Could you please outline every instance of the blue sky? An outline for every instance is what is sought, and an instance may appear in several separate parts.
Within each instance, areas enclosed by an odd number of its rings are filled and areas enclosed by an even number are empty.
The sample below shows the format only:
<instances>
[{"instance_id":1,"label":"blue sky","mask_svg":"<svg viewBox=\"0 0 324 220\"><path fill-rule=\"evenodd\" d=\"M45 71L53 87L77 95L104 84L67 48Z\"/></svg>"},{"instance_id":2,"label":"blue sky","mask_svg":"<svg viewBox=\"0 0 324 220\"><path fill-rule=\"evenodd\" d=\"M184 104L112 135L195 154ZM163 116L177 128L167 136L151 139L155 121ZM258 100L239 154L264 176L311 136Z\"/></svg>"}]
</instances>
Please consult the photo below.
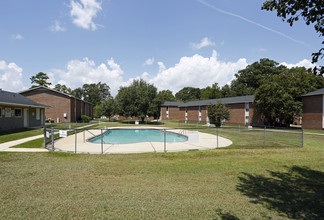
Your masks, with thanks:
<instances>
[{"instance_id":1,"label":"blue sky","mask_svg":"<svg viewBox=\"0 0 324 220\"><path fill-rule=\"evenodd\" d=\"M275 12L261 11L262 1L254 0L245 1L237 0L132 0L64 0L60 1L26 0L0 1L0 88L11 91L19 91L30 87L30 77L42 71L48 74L53 85L58 83L65 84L73 89L87 83L105 82L110 86L113 96L117 93L119 87L127 85L134 79L142 78L156 86L159 90L170 89L175 92L186 86L198 87L202 88L217 82L222 86L232 80L237 71L262 58L269 58L289 66L302 66L311 67L311 53L317 51L321 46L321 40L312 26L307 26L302 20L291 27L276 16ZM323 59L318 64L323 66Z\"/></svg>"}]
</instances>

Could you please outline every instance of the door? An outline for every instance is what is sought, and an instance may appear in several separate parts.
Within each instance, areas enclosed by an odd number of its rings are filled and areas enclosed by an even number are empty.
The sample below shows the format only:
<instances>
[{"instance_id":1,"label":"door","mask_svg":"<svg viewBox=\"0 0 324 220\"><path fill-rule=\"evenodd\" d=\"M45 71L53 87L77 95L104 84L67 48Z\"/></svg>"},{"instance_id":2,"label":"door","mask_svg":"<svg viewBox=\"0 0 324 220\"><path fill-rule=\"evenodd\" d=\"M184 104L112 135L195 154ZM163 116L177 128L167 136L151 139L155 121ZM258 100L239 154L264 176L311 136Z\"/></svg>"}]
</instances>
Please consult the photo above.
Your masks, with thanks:
<instances>
[{"instance_id":1,"label":"door","mask_svg":"<svg viewBox=\"0 0 324 220\"><path fill-rule=\"evenodd\" d=\"M24 127L28 127L29 125L29 119L28 108L24 108Z\"/></svg>"}]
</instances>

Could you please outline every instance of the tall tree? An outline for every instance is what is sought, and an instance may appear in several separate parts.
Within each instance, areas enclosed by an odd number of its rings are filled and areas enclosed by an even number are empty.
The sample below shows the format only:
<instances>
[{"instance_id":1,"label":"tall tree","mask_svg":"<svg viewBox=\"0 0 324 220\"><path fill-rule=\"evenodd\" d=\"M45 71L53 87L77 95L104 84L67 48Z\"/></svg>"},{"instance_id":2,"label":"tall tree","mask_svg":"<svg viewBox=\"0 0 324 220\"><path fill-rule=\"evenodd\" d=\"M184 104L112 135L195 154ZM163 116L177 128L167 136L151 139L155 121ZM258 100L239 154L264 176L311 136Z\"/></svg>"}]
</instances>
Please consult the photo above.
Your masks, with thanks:
<instances>
[{"instance_id":1,"label":"tall tree","mask_svg":"<svg viewBox=\"0 0 324 220\"><path fill-rule=\"evenodd\" d=\"M263 3L262 10L266 10L270 11L277 10L277 16L282 18L283 21L287 21L293 27L294 22L298 21L301 16L307 25L314 24L314 28L321 38L324 36L324 0L305 0L301 1L283 0L268 0ZM324 57L324 49L322 46L319 51L312 54L312 62L314 63L318 62L318 59ZM323 65L321 68L321 75L324 71ZM322 41L322 45L324 45L324 41Z\"/></svg>"},{"instance_id":2,"label":"tall tree","mask_svg":"<svg viewBox=\"0 0 324 220\"><path fill-rule=\"evenodd\" d=\"M110 89L110 88L106 83L102 83L100 82L96 84L95 83L91 84L84 84L82 88L82 95L84 100L93 104L98 105L102 102L110 98L111 98Z\"/></svg>"},{"instance_id":3,"label":"tall tree","mask_svg":"<svg viewBox=\"0 0 324 220\"><path fill-rule=\"evenodd\" d=\"M83 92L82 88L79 87L77 88L73 90L72 90L70 94L75 97L81 99L83 99Z\"/></svg>"},{"instance_id":4,"label":"tall tree","mask_svg":"<svg viewBox=\"0 0 324 220\"><path fill-rule=\"evenodd\" d=\"M176 98L173 96L172 91L168 90L163 90L159 92L153 100L150 106L149 110L149 114L155 118L157 118L156 119L160 117L161 110L161 106L164 102L169 101L176 101Z\"/></svg>"},{"instance_id":5,"label":"tall tree","mask_svg":"<svg viewBox=\"0 0 324 220\"><path fill-rule=\"evenodd\" d=\"M237 74L235 74L236 79L234 79L231 83L231 90L233 96L251 95L254 94L255 90L261 85L261 81L268 78L270 76L279 74L285 70L288 69L284 66L280 65L276 62L267 58L262 58L259 62L255 62L252 64L247 66L245 69L239 70Z\"/></svg>"},{"instance_id":6,"label":"tall tree","mask_svg":"<svg viewBox=\"0 0 324 220\"><path fill-rule=\"evenodd\" d=\"M106 116L110 121L111 116L112 116L117 113L117 105L116 101L112 98L109 98L101 103L99 108L99 112L100 116Z\"/></svg>"},{"instance_id":7,"label":"tall tree","mask_svg":"<svg viewBox=\"0 0 324 220\"><path fill-rule=\"evenodd\" d=\"M65 85L57 84L56 84L54 88L54 90L56 90L63 93L67 94L71 94L72 90Z\"/></svg>"},{"instance_id":8,"label":"tall tree","mask_svg":"<svg viewBox=\"0 0 324 220\"><path fill-rule=\"evenodd\" d=\"M209 86L208 86L205 88L201 89L201 94L200 99L202 100L211 99L222 98L222 95L220 87L219 88L218 83L214 83L211 87Z\"/></svg>"},{"instance_id":9,"label":"tall tree","mask_svg":"<svg viewBox=\"0 0 324 220\"><path fill-rule=\"evenodd\" d=\"M146 116L153 116L153 101L157 94L157 89L154 85L146 83L143 79L139 80L134 80L130 86L126 87L122 87L120 88L116 97L116 100L118 104L119 114L126 116L134 116L140 118L143 122Z\"/></svg>"},{"instance_id":10,"label":"tall tree","mask_svg":"<svg viewBox=\"0 0 324 220\"><path fill-rule=\"evenodd\" d=\"M255 97L255 102L256 110L263 114L266 118L269 125L280 125L283 121L287 127L293 122L295 117L301 115L302 111L302 104L301 95L320 88L324 88L324 78L320 76L316 76L302 67L296 67L285 71L280 74L271 76L266 80L262 80L262 85L256 90Z\"/></svg>"},{"instance_id":11,"label":"tall tree","mask_svg":"<svg viewBox=\"0 0 324 220\"><path fill-rule=\"evenodd\" d=\"M188 101L199 100L200 98L200 89L198 88L189 87L185 87L179 91L175 94L175 97L179 100L186 102Z\"/></svg>"},{"instance_id":12,"label":"tall tree","mask_svg":"<svg viewBox=\"0 0 324 220\"><path fill-rule=\"evenodd\" d=\"M41 86L46 87L48 88L51 84L52 83L46 81L49 79L49 78L46 73L40 72L39 73L34 76L33 76L30 78L31 82L31 84L37 84L32 86L32 87Z\"/></svg>"}]
</instances>

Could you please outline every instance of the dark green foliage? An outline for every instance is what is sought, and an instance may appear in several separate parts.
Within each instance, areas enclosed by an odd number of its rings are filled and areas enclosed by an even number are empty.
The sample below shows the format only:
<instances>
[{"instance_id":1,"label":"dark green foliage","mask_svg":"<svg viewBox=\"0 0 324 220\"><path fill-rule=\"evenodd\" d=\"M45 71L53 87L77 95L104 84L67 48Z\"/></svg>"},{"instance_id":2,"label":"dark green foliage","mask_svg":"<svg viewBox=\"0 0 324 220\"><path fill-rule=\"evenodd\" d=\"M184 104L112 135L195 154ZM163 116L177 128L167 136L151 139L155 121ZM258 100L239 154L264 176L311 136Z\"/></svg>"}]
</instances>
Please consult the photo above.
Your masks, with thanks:
<instances>
[{"instance_id":1,"label":"dark green foliage","mask_svg":"<svg viewBox=\"0 0 324 220\"><path fill-rule=\"evenodd\" d=\"M56 86L55 84L54 90L56 90L63 93L67 94L71 94L72 90L65 85L57 84Z\"/></svg>"},{"instance_id":2,"label":"dark green foliage","mask_svg":"<svg viewBox=\"0 0 324 220\"><path fill-rule=\"evenodd\" d=\"M82 99L83 95L83 91L82 88L77 88L71 91L71 95L77 98Z\"/></svg>"},{"instance_id":3,"label":"dark green foliage","mask_svg":"<svg viewBox=\"0 0 324 220\"><path fill-rule=\"evenodd\" d=\"M200 89L198 88L189 87L185 87L179 91L175 94L176 99L179 100L186 102L195 100L199 100L201 95L200 93Z\"/></svg>"},{"instance_id":4,"label":"dark green foliage","mask_svg":"<svg viewBox=\"0 0 324 220\"><path fill-rule=\"evenodd\" d=\"M220 87L219 88L218 83L214 83L211 87L209 86L208 86L205 88L201 89L201 96L200 98L201 100L212 99L222 98L222 95Z\"/></svg>"},{"instance_id":5,"label":"dark green foliage","mask_svg":"<svg viewBox=\"0 0 324 220\"><path fill-rule=\"evenodd\" d=\"M110 121L111 116L112 116L117 113L117 105L116 101L112 98L111 98L102 102L99 106L99 116L106 116Z\"/></svg>"},{"instance_id":6,"label":"dark green foliage","mask_svg":"<svg viewBox=\"0 0 324 220\"><path fill-rule=\"evenodd\" d=\"M156 106L156 102L153 102L157 95L157 89L154 85L146 83L144 80L134 80L130 86L126 87L122 87L120 88L116 97L116 100L118 104L118 111L120 115L127 116L132 116L139 117L143 122L147 115L148 116L154 116L154 111L157 111Z\"/></svg>"},{"instance_id":7,"label":"dark green foliage","mask_svg":"<svg viewBox=\"0 0 324 220\"><path fill-rule=\"evenodd\" d=\"M258 62L254 62L253 64L249 65L244 69L240 70L237 74L235 74L236 79L234 79L231 83L231 94L234 96L252 95L255 91L261 84L263 79L264 80L273 75L277 75L281 73L283 71L287 69L286 67L281 65L281 66L276 62L267 58L263 58Z\"/></svg>"},{"instance_id":8,"label":"dark green foliage","mask_svg":"<svg viewBox=\"0 0 324 220\"><path fill-rule=\"evenodd\" d=\"M287 21L293 27L294 22L299 20L301 16L307 25L314 24L314 28L321 38L324 36L324 0L305 0L301 1L283 0L268 0L263 3L262 9L270 11L277 10L277 16L282 18L283 21ZM319 51L312 54L312 62L317 63L319 58L323 58L324 54L323 55L324 48L322 47ZM322 41L322 45L324 45L324 41Z\"/></svg>"},{"instance_id":9,"label":"dark green foliage","mask_svg":"<svg viewBox=\"0 0 324 220\"><path fill-rule=\"evenodd\" d=\"M33 86L31 87L40 86L46 87L48 88L51 83L46 81L49 79L49 78L46 73L40 72L34 76L33 76L29 79L31 80L31 84L38 84Z\"/></svg>"},{"instance_id":10,"label":"dark green foliage","mask_svg":"<svg viewBox=\"0 0 324 220\"><path fill-rule=\"evenodd\" d=\"M225 119L229 121L230 115L229 111L227 107L221 103L218 103L213 105L208 106L208 116L210 120L210 123L217 125L215 126L220 126L221 124L221 120Z\"/></svg>"},{"instance_id":11,"label":"dark green foliage","mask_svg":"<svg viewBox=\"0 0 324 220\"><path fill-rule=\"evenodd\" d=\"M109 89L111 88L105 83L102 83L100 82L96 84L95 83L91 84L84 84L82 88L82 93L84 101L90 102L91 103L97 105L106 100L112 97L111 96Z\"/></svg>"},{"instance_id":12,"label":"dark green foliage","mask_svg":"<svg viewBox=\"0 0 324 220\"><path fill-rule=\"evenodd\" d=\"M85 115L81 115L80 120L81 118L81 121L85 122L89 122L91 119L91 117Z\"/></svg>"},{"instance_id":13,"label":"dark green foliage","mask_svg":"<svg viewBox=\"0 0 324 220\"><path fill-rule=\"evenodd\" d=\"M324 78L320 76L317 76L308 71L303 67L296 67L285 71L278 75L274 75L262 81L262 85L256 90L255 96L255 100L256 110L261 112L267 119L268 123L271 125L280 125L284 121L285 125L288 126L292 123L295 117L301 115L302 111L302 104L301 95L305 94L311 91L324 87Z\"/></svg>"}]
</instances>

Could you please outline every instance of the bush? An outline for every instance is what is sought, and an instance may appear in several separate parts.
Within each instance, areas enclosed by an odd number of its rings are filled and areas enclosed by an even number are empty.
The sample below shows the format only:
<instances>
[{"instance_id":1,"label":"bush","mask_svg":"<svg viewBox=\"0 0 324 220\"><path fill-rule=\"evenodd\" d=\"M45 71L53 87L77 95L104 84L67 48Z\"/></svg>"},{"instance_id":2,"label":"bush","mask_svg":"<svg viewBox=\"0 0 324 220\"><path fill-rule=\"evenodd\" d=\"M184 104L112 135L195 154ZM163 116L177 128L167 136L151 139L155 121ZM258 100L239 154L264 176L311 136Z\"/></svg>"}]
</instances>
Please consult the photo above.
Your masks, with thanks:
<instances>
[{"instance_id":1,"label":"bush","mask_svg":"<svg viewBox=\"0 0 324 220\"><path fill-rule=\"evenodd\" d=\"M85 122L89 122L91 119L91 117L85 115L81 115L81 121Z\"/></svg>"}]
</instances>

